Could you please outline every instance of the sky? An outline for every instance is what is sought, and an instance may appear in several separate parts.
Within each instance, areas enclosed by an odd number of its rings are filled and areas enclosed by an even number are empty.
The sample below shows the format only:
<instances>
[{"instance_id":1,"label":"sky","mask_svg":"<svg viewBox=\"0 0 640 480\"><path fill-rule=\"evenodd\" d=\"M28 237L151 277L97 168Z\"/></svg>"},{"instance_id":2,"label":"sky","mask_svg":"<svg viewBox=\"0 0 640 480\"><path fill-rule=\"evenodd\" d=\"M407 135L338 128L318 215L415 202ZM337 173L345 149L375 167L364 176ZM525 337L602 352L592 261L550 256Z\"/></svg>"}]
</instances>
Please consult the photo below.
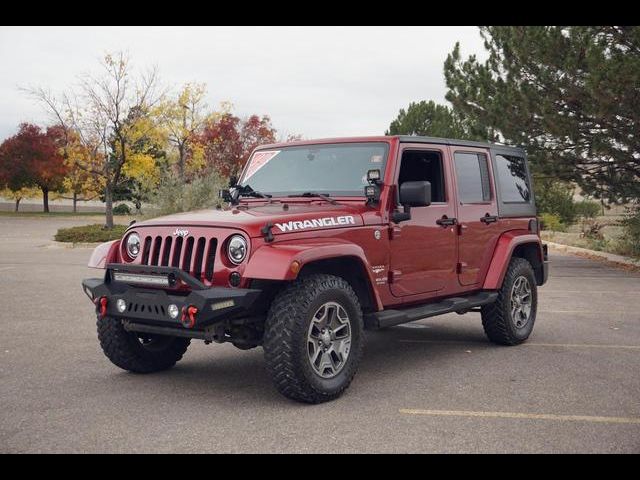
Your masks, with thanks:
<instances>
[{"instance_id":1,"label":"sky","mask_svg":"<svg viewBox=\"0 0 640 480\"><path fill-rule=\"evenodd\" d=\"M214 110L223 101L231 102L237 115L244 117L252 114L269 115L279 135L300 134L306 138L383 134L400 109L412 101L429 100L445 103L444 61L456 42L460 40L463 57L475 53L481 60L486 57L477 27L123 27L0 27L0 140L15 133L19 123L26 121L45 125L52 121L45 109L21 91L20 87L41 86L57 94L77 86L77 77L84 73L98 72L100 59L106 52L127 51L134 68L158 67L163 85L175 91L186 82L207 83L207 104Z\"/></svg>"}]
</instances>

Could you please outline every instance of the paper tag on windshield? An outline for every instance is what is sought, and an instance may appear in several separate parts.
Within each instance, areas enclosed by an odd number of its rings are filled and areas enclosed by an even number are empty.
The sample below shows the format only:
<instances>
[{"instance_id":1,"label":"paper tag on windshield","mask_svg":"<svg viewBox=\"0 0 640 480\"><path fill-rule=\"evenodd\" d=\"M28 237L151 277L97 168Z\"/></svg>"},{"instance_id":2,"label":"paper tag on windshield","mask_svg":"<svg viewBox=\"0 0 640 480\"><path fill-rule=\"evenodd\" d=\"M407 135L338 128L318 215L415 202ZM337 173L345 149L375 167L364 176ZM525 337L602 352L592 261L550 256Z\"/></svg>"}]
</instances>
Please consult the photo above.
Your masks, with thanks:
<instances>
[{"instance_id":1,"label":"paper tag on windshield","mask_svg":"<svg viewBox=\"0 0 640 480\"><path fill-rule=\"evenodd\" d=\"M372 155L370 159L370 162L373 163L382 163L382 155Z\"/></svg>"},{"instance_id":2,"label":"paper tag on windshield","mask_svg":"<svg viewBox=\"0 0 640 480\"><path fill-rule=\"evenodd\" d=\"M242 182L245 182L279 153L281 151L259 151L254 154L248 166L244 177Z\"/></svg>"}]
</instances>

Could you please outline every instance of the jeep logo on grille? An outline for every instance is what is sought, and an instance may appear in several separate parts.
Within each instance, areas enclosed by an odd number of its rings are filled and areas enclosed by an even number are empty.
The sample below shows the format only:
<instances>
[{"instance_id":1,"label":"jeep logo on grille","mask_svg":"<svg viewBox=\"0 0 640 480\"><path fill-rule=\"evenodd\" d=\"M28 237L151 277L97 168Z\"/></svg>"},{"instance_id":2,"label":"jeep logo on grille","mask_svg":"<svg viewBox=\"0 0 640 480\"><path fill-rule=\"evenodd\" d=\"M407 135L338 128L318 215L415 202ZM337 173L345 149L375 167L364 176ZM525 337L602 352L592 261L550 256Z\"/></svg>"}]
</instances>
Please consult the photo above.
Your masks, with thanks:
<instances>
[{"instance_id":1,"label":"jeep logo on grille","mask_svg":"<svg viewBox=\"0 0 640 480\"><path fill-rule=\"evenodd\" d=\"M185 229L181 229L177 228L173 233L173 236L185 237L188 236L189 232L189 231Z\"/></svg>"}]
</instances>

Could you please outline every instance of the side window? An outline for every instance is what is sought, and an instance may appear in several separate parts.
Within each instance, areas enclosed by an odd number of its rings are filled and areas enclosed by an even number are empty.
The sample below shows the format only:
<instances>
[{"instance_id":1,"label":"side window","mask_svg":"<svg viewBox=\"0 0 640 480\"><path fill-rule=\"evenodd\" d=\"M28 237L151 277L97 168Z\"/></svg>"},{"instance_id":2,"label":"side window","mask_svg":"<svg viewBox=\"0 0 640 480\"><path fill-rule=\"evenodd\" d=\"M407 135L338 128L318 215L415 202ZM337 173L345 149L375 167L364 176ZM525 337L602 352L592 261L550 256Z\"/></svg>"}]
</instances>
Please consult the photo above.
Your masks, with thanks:
<instances>
[{"instance_id":1,"label":"side window","mask_svg":"<svg viewBox=\"0 0 640 480\"><path fill-rule=\"evenodd\" d=\"M458 188L458 192L459 198L462 203L481 203L491 201L491 195L487 157L483 154L455 152L454 159Z\"/></svg>"},{"instance_id":2,"label":"side window","mask_svg":"<svg viewBox=\"0 0 640 480\"><path fill-rule=\"evenodd\" d=\"M431 183L432 203L441 202L446 202L444 183L444 179L442 159L440 152L434 151L405 150L402 155L398 184L400 185L407 181L428 181Z\"/></svg>"},{"instance_id":3,"label":"side window","mask_svg":"<svg viewBox=\"0 0 640 480\"><path fill-rule=\"evenodd\" d=\"M497 172L498 182L500 189L500 198L503 203L528 203L531 198L530 190L524 158L499 154L495 156L495 161Z\"/></svg>"}]
</instances>

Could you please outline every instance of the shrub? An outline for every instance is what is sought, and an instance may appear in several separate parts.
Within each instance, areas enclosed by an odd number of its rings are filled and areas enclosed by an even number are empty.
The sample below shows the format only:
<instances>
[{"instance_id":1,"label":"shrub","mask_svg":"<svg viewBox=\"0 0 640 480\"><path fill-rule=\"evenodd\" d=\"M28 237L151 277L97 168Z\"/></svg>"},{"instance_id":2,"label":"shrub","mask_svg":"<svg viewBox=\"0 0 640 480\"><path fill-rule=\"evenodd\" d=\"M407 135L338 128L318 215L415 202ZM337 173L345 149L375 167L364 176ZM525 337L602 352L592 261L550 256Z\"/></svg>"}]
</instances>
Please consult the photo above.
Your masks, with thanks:
<instances>
[{"instance_id":1,"label":"shrub","mask_svg":"<svg viewBox=\"0 0 640 480\"><path fill-rule=\"evenodd\" d=\"M207 207L212 207L218 203L218 191L227 186L227 180L215 173L209 175L197 178L190 183L185 183L174 175L168 175L162 179L158 188L153 196L152 201L157 209L156 213L160 215L189 211Z\"/></svg>"},{"instance_id":2,"label":"shrub","mask_svg":"<svg viewBox=\"0 0 640 480\"><path fill-rule=\"evenodd\" d=\"M640 203L629 209L625 217L620 223L623 228L623 233L618 243L617 250L622 254L636 257L640 257Z\"/></svg>"},{"instance_id":3,"label":"shrub","mask_svg":"<svg viewBox=\"0 0 640 480\"><path fill-rule=\"evenodd\" d=\"M544 213L556 215L564 225L570 225L574 223L577 215L575 204L573 200L573 187L568 183L553 179L544 179L535 182L535 189L536 203L539 215Z\"/></svg>"},{"instance_id":4,"label":"shrub","mask_svg":"<svg viewBox=\"0 0 640 480\"><path fill-rule=\"evenodd\" d=\"M81 243L85 242L89 243L100 242L106 242L112 240L120 239L128 227L124 225L115 225L113 229L106 229L103 225L97 224L59 229L55 236L55 240L60 242Z\"/></svg>"},{"instance_id":5,"label":"shrub","mask_svg":"<svg viewBox=\"0 0 640 480\"><path fill-rule=\"evenodd\" d=\"M583 201L575 203L574 207L576 215L586 219L592 219L600 215L601 211L601 205L593 201L583 200Z\"/></svg>"},{"instance_id":6,"label":"shrub","mask_svg":"<svg viewBox=\"0 0 640 480\"><path fill-rule=\"evenodd\" d=\"M122 203L113 208L113 214L116 215L131 215L131 210L129 206L125 203Z\"/></svg>"},{"instance_id":7,"label":"shrub","mask_svg":"<svg viewBox=\"0 0 640 480\"><path fill-rule=\"evenodd\" d=\"M565 227L558 215L547 213L543 213L540 215L541 229L543 230L560 231L564 231Z\"/></svg>"}]
</instances>

